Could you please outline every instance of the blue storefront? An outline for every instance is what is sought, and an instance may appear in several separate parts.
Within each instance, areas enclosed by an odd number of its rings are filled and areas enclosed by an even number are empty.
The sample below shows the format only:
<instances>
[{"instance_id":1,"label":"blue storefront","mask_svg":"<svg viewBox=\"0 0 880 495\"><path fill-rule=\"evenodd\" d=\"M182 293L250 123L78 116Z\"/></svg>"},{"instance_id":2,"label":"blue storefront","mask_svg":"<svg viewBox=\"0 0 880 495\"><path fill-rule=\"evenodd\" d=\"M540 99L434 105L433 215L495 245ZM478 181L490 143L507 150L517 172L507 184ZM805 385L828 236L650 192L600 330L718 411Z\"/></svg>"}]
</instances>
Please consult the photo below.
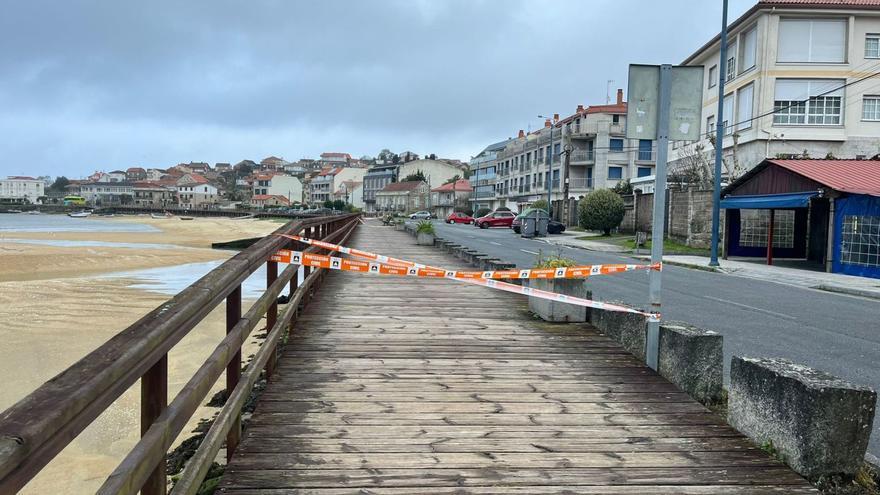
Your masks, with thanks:
<instances>
[{"instance_id":1,"label":"blue storefront","mask_svg":"<svg viewBox=\"0 0 880 495\"><path fill-rule=\"evenodd\" d=\"M725 257L766 258L768 265L779 259L802 262L804 267L880 279L880 161L866 160L766 160L754 169L725 188L721 206L725 211Z\"/></svg>"}]
</instances>

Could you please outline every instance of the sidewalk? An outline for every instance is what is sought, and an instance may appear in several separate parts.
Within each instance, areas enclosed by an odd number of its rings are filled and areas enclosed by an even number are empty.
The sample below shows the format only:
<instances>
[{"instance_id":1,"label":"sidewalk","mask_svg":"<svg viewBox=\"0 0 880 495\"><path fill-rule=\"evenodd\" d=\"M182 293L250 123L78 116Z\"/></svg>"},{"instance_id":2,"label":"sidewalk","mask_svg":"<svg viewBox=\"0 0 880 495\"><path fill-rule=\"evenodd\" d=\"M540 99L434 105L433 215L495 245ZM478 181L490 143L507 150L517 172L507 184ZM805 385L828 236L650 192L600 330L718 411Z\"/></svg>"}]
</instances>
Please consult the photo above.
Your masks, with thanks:
<instances>
[{"instance_id":1,"label":"sidewalk","mask_svg":"<svg viewBox=\"0 0 880 495\"><path fill-rule=\"evenodd\" d=\"M841 274L812 271L794 268L774 266L749 261L727 260L719 259L720 266L713 269L716 271L733 275L800 287L840 293L876 299L880 299L880 280L866 277L859 277ZM671 264L693 268L713 270L708 264L709 259L701 256L669 255L664 257L664 262ZM649 259L649 256L638 256L639 259Z\"/></svg>"},{"instance_id":2,"label":"sidewalk","mask_svg":"<svg viewBox=\"0 0 880 495\"><path fill-rule=\"evenodd\" d=\"M629 253L630 250L616 244L600 241L602 238L601 234L590 232L567 232L560 235L544 238L547 243L595 251L617 253ZM592 237L597 240L578 239L578 237Z\"/></svg>"}]
</instances>

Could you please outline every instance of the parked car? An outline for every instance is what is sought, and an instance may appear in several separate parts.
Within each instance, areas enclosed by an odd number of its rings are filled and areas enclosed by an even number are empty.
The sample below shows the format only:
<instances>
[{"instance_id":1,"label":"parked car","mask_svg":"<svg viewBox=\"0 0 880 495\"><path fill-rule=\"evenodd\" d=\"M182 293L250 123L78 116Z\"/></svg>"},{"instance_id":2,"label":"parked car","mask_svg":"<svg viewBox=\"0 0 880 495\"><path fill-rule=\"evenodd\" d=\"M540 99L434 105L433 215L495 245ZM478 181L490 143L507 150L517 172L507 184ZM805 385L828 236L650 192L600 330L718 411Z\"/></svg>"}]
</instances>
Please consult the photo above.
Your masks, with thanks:
<instances>
[{"instance_id":1,"label":"parked car","mask_svg":"<svg viewBox=\"0 0 880 495\"><path fill-rule=\"evenodd\" d=\"M534 210L533 208L529 208L516 216L511 225L511 229L517 234L521 234L521 227L523 218ZM563 223L551 219L548 224L548 234L560 234L565 231L566 227Z\"/></svg>"},{"instance_id":2,"label":"parked car","mask_svg":"<svg viewBox=\"0 0 880 495\"><path fill-rule=\"evenodd\" d=\"M474 223L474 218L464 213L460 212L455 212L446 217L446 223L453 224L455 223L470 224Z\"/></svg>"},{"instance_id":3,"label":"parked car","mask_svg":"<svg viewBox=\"0 0 880 495\"><path fill-rule=\"evenodd\" d=\"M475 220L475 226L484 229L492 227L510 227L516 216L513 212L507 211L496 211L488 214Z\"/></svg>"},{"instance_id":4,"label":"parked car","mask_svg":"<svg viewBox=\"0 0 880 495\"><path fill-rule=\"evenodd\" d=\"M432 215L427 211L419 211L414 213L409 216L410 219L427 220L431 219Z\"/></svg>"}]
</instances>

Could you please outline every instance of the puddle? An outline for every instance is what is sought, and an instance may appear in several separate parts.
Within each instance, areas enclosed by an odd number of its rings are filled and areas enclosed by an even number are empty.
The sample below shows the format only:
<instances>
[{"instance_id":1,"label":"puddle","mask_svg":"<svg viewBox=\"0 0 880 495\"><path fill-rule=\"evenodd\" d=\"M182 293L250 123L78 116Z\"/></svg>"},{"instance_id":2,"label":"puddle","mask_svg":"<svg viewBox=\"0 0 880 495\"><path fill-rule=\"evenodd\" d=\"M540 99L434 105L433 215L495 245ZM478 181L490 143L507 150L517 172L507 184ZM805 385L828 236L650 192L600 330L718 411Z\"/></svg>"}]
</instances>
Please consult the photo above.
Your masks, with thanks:
<instances>
[{"instance_id":1,"label":"puddle","mask_svg":"<svg viewBox=\"0 0 880 495\"><path fill-rule=\"evenodd\" d=\"M0 219L0 232L160 232L160 230L150 225L117 221L102 220L98 218L73 218L63 215L38 215L16 214L1 214Z\"/></svg>"},{"instance_id":2,"label":"puddle","mask_svg":"<svg viewBox=\"0 0 880 495\"><path fill-rule=\"evenodd\" d=\"M102 247L119 248L142 249L195 249L193 248L171 244L147 243L134 243L81 240L63 240L41 239L30 239L0 238L0 242L9 242L23 244L32 244L63 247Z\"/></svg>"}]
</instances>

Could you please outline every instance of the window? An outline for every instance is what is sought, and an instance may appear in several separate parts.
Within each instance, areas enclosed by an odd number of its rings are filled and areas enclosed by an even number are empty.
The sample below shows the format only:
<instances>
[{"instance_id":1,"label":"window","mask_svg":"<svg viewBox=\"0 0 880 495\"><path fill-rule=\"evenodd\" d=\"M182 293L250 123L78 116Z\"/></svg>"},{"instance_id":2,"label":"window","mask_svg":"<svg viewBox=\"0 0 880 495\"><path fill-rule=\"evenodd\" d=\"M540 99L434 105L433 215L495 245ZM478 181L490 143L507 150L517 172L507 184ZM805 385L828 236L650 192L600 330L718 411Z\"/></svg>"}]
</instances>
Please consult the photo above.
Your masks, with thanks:
<instances>
[{"instance_id":1,"label":"window","mask_svg":"<svg viewBox=\"0 0 880 495\"><path fill-rule=\"evenodd\" d=\"M841 263L872 267L880 267L880 216L868 216L844 215L841 236Z\"/></svg>"},{"instance_id":2,"label":"window","mask_svg":"<svg viewBox=\"0 0 880 495\"><path fill-rule=\"evenodd\" d=\"M623 139L617 138L612 138L609 142L609 147L610 151L615 152L623 152Z\"/></svg>"},{"instance_id":3,"label":"window","mask_svg":"<svg viewBox=\"0 0 880 495\"><path fill-rule=\"evenodd\" d=\"M723 120L721 123L724 135L731 135L733 132L733 127L732 123L734 119L734 97L732 93L724 97L723 106Z\"/></svg>"},{"instance_id":4,"label":"window","mask_svg":"<svg viewBox=\"0 0 880 495\"><path fill-rule=\"evenodd\" d=\"M769 221L769 210L759 210L745 209L740 212L740 236L739 245L743 247L767 247ZM774 248L794 248L794 232L795 214L794 210L776 210L774 214L774 225L773 244Z\"/></svg>"},{"instance_id":5,"label":"window","mask_svg":"<svg viewBox=\"0 0 880 495\"><path fill-rule=\"evenodd\" d=\"M865 47L865 58L880 58L880 34L869 34L866 36Z\"/></svg>"},{"instance_id":6,"label":"window","mask_svg":"<svg viewBox=\"0 0 880 495\"><path fill-rule=\"evenodd\" d=\"M778 62L784 62L801 63L805 62L818 63L845 63L847 21L843 19L810 20L806 19L782 19L779 25L778 56Z\"/></svg>"},{"instance_id":7,"label":"window","mask_svg":"<svg viewBox=\"0 0 880 495\"><path fill-rule=\"evenodd\" d=\"M796 79L777 79L775 88L774 107L774 124L793 125L840 125L842 121L843 88L844 80L836 80L826 79L822 80Z\"/></svg>"},{"instance_id":8,"label":"window","mask_svg":"<svg viewBox=\"0 0 880 495\"><path fill-rule=\"evenodd\" d=\"M652 168L650 167L638 167L637 170L637 177L646 177L652 175Z\"/></svg>"},{"instance_id":9,"label":"window","mask_svg":"<svg viewBox=\"0 0 880 495\"><path fill-rule=\"evenodd\" d=\"M863 99L863 105L862 120L869 121L880 121L880 96L865 96Z\"/></svg>"},{"instance_id":10,"label":"window","mask_svg":"<svg viewBox=\"0 0 880 495\"><path fill-rule=\"evenodd\" d=\"M736 61L737 45L734 43L732 46L728 47L726 67L726 81L730 81L735 77L736 73Z\"/></svg>"},{"instance_id":11,"label":"window","mask_svg":"<svg viewBox=\"0 0 880 495\"><path fill-rule=\"evenodd\" d=\"M716 87L718 80L717 69L717 65L714 65L709 68L708 77L708 88Z\"/></svg>"},{"instance_id":12,"label":"window","mask_svg":"<svg viewBox=\"0 0 880 495\"><path fill-rule=\"evenodd\" d=\"M715 124L715 116L709 116L706 120L706 133L709 134L713 133L716 131Z\"/></svg>"},{"instance_id":13,"label":"window","mask_svg":"<svg viewBox=\"0 0 880 495\"><path fill-rule=\"evenodd\" d=\"M750 84L739 89L737 96L737 113L736 117L737 121L736 130L749 129L752 125L752 116L754 85Z\"/></svg>"},{"instance_id":14,"label":"window","mask_svg":"<svg viewBox=\"0 0 880 495\"><path fill-rule=\"evenodd\" d=\"M740 73L744 72L752 68L756 65L757 37L757 28L753 26L750 30L741 36L740 70Z\"/></svg>"},{"instance_id":15,"label":"window","mask_svg":"<svg viewBox=\"0 0 880 495\"><path fill-rule=\"evenodd\" d=\"M622 171L623 171L622 167L616 166L610 166L608 169L608 180L618 180L622 179Z\"/></svg>"},{"instance_id":16,"label":"window","mask_svg":"<svg viewBox=\"0 0 880 495\"><path fill-rule=\"evenodd\" d=\"M638 160L652 160L652 140L640 139L639 142L638 156Z\"/></svg>"},{"instance_id":17,"label":"window","mask_svg":"<svg viewBox=\"0 0 880 495\"><path fill-rule=\"evenodd\" d=\"M616 114L612 115L612 123L615 124L619 124L619 119L620 115Z\"/></svg>"}]
</instances>

